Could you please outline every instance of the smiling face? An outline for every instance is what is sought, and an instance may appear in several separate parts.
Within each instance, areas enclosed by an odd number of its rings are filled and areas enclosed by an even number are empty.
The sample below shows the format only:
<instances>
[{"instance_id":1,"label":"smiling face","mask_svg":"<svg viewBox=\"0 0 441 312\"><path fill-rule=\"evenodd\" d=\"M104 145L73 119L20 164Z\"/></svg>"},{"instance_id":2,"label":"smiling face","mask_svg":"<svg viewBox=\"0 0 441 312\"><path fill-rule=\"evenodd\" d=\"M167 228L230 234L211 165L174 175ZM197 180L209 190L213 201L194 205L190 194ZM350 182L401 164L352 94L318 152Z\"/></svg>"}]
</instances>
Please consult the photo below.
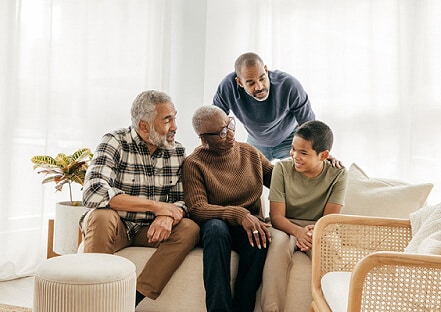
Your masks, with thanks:
<instances>
[{"instance_id":1,"label":"smiling face","mask_svg":"<svg viewBox=\"0 0 441 312\"><path fill-rule=\"evenodd\" d=\"M209 118L202 125L200 137L203 143L208 146L209 149L218 150L228 150L232 148L234 144L235 140L234 138L235 134L235 120L228 116L222 111L220 111L215 113ZM220 133L225 131L225 126L227 129L226 136L222 138L223 134Z\"/></svg>"},{"instance_id":2,"label":"smiling face","mask_svg":"<svg viewBox=\"0 0 441 312\"><path fill-rule=\"evenodd\" d=\"M318 153L312 148L312 142L295 135L293 139L292 146L290 151L290 155L293 160L294 169L309 178L313 178L318 176L322 172L323 168L323 161L327 159L329 155L329 151L328 150Z\"/></svg>"},{"instance_id":3,"label":"smiling face","mask_svg":"<svg viewBox=\"0 0 441 312\"><path fill-rule=\"evenodd\" d=\"M241 66L240 70L237 74L236 81L240 87L244 88L246 93L251 96L255 99L259 101L263 101L267 99L269 95L270 85L270 80L269 80L267 67L259 62L255 62L254 65L248 66L245 65Z\"/></svg>"}]
</instances>

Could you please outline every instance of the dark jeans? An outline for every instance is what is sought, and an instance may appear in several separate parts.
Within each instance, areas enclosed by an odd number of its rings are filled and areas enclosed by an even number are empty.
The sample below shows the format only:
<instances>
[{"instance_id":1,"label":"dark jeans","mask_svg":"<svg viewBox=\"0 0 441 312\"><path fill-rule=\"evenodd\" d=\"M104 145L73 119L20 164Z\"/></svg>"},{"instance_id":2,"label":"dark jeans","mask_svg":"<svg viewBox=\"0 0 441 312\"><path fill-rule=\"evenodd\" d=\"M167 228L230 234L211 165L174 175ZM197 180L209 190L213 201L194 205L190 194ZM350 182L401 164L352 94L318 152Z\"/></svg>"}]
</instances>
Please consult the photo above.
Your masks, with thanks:
<instances>
[{"instance_id":1,"label":"dark jeans","mask_svg":"<svg viewBox=\"0 0 441 312\"><path fill-rule=\"evenodd\" d=\"M204 276L204 284L206 292L206 307L208 312L219 311L234 311L241 312L254 311L256 296L256 292L260 286L262 279L262 273L267 252L267 248L259 249L250 245L245 230L240 226L230 226L222 220L216 219L212 219L202 224L201 229L201 238L203 250ZM239 262L238 271L234 288L234 294L233 299L230 284L230 272L231 250L236 251L239 255Z\"/></svg>"}]
</instances>

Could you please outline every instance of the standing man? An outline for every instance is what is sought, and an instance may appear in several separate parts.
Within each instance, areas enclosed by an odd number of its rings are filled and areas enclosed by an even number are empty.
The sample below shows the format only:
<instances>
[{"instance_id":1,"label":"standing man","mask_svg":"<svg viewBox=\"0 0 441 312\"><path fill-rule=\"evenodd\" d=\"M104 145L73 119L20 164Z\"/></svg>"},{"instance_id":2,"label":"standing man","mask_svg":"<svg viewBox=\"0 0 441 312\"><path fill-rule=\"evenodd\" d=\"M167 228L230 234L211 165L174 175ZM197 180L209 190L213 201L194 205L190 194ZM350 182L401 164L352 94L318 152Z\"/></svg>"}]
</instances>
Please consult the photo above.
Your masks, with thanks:
<instances>
[{"instance_id":1,"label":"standing man","mask_svg":"<svg viewBox=\"0 0 441 312\"><path fill-rule=\"evenodd\" d=\"M82 217L81 223L84 236L84 251L111 254L128 246L136 246L157 247L156 251L146 264L137 280L136 305L145 297L155 300L159 295L173 274L199 239L199 228L196 223L188 218L188 212L183 199L183 186L181 180L181 169L186 150L174 139L177 128L175 120L177 113L169 96L162 92L150 90L138 95L133 103L131 111L132 126L106 134L97 148L86 175L83 193L83 202L86 207L95 208Z\"/></svg>"},{"instance_id":2,"label":"standing man","mask_svg":"<svg viewBox=\"0 0 441 312\"><path fill-rule=\"evenodd\" d=\"M235 63L235 71L227 75L219 85L213 100L213 104L219 107L228 115L231 110L244 126L248 134L247 142L253 145L258 149L270 160L287 158L289 154L295 129L304 122L315 119L307 94L298 80L287 73L278 70L270 71L259 56L255 53L249 52L239 56Z\"/></svg>"}]
</instances>

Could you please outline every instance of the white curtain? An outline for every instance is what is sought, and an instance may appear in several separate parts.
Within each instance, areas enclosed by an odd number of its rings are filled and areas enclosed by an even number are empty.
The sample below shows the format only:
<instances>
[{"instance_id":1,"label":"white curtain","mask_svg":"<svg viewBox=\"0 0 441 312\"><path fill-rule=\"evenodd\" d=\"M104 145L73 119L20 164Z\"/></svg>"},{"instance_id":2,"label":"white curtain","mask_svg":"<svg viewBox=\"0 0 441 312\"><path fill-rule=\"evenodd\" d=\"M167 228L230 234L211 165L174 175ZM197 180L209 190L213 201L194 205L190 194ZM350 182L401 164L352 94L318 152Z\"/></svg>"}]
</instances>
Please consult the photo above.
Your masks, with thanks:
<instances>
[{"instance_id":1,"label":"white curtain","mask_svg":"<svg viewBox=\"0 0 441 312\"><path fill-rule=\"evenodd\" d=\"M191 116L196 107L210 104L218 83L228 73L232 71L235 58L243 52L254 51L260 54L270 69L279 69L290 73L299 79L308 93L317 118L329 124L334 129L335 143L332 154L348 166L355 161L371 176L401 179L412 183L431 182L436 184L428 201L440 202L441 166L437 156L441 153L441 143L439 139L441 112L441 18L441 2L436 0L275 0L136 0L0 0L0 139L2 172L0 179L0 281L31 274L46 255L47 221L54 213L55 202L68 199L68 192L55 193L53 185L40 185L42 178L33 172L30 158L34 155L70 153L81 147L95 148L105 132L130 125L129 109L135 96L145 89L159 89L171 95L178 110L178 140L186 146L188 155L199 142L191 126ZM245 140L246 134L241 127L236 135L239 140ZM76 187L75 198L81 199L81 191Z\"/></svg>"}]
</instances>

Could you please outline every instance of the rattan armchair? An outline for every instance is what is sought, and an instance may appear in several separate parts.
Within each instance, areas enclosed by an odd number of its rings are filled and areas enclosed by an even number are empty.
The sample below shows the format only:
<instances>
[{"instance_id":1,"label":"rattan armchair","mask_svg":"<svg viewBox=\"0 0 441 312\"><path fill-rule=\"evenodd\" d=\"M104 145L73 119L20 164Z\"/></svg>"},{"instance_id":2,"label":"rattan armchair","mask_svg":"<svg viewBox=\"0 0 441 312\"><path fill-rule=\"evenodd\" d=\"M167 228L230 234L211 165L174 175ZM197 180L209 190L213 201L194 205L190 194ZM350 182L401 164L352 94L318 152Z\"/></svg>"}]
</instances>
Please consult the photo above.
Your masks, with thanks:
<instances>
[{"instance_id":1,"label":"rattan armchair","mask_svg":"<svg viewBox=\"0 0 441 312\"><path fill-rule=\"evenodd\" d=\"M411 238L410 220L343 215L328 215L323 217L316 223L313 239L312 272L312 298L311 311L332 311L323 295L321 284L322 277L329 272L350 272L349 294L341 294L343 300L347 295L347 311L353 312L358 311L401 311L441 311L441 256L433 255L409 254L403 252Z\"/></svg>"}]
</instances>

